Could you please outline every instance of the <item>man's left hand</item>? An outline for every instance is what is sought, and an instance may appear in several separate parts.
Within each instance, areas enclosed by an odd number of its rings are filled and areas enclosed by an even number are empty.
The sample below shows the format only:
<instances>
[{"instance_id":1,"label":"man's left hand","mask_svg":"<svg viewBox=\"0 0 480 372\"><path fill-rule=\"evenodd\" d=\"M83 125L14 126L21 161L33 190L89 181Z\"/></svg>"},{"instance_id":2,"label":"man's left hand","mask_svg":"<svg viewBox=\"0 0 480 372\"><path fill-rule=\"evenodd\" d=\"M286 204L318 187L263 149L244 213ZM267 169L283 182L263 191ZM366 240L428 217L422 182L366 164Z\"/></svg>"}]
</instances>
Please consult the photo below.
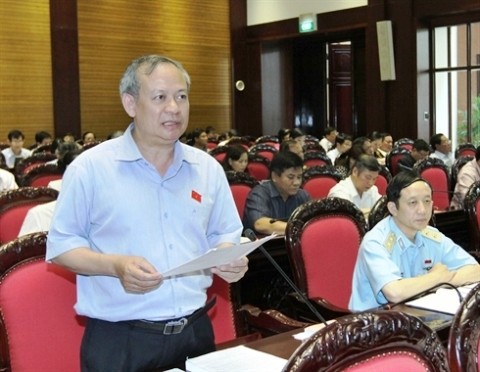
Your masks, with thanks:
<instances>
[{"instance_id":1,"label":"man's left hand","mask_svg":"<svg viewBox=\"0 0 480 372\"><path fill-rule=\"evenodd\" d=\"M217 275L229 283L235 282L241 279L245 274L248 269L248 257L243 257L234 261L229 264L216 267L211 269L212 273Z\"/></svg>"}]
</instances>

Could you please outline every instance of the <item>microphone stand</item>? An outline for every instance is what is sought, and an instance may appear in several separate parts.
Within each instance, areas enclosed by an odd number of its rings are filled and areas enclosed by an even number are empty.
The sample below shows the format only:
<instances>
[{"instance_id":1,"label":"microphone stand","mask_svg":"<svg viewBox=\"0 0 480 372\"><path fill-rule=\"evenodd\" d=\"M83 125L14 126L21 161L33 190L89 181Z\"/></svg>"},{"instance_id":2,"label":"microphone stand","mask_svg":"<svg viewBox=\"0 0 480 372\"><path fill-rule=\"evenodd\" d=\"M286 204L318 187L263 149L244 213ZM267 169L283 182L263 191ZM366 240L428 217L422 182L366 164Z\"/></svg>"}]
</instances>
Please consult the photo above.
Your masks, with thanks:
<instances>
[{"instance_id":1,"label":"microphone stand","mask_svg":"<svg viewBox=\"0 0 480 372\"><path fill-rule=\"evenodd\" d=\"M313 314L325 325L327 325L326 320L312 304L305 294L298 288L281 267L268 252L262 244L258 248L262 253L270 262L283 278L290 286L306 305ZM255 233L250 229L246 229L243 235L252 241L258 240Z\"/></svg>"}]
</instances>

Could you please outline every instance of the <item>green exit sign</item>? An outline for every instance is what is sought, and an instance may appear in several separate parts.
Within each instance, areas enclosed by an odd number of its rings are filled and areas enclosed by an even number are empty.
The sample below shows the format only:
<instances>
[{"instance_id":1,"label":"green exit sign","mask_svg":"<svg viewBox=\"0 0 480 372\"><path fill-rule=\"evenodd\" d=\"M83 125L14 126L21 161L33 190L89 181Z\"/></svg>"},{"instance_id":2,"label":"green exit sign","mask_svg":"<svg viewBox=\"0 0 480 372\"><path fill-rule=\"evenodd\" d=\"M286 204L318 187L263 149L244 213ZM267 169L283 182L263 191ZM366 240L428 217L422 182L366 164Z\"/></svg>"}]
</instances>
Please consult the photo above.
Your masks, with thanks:
<instances>
[{"instance_id":1,"label":"green exit sign","mask_svg":"<svg viewBox=\"0 0 480 372\"><path fill-rule=\"evenodd\" d=\"M299 16L299 32L302 33L316 31L317 29L317 22L316 15L312 13L308 14L303 14Z\"/></svg>"}]
</instances>

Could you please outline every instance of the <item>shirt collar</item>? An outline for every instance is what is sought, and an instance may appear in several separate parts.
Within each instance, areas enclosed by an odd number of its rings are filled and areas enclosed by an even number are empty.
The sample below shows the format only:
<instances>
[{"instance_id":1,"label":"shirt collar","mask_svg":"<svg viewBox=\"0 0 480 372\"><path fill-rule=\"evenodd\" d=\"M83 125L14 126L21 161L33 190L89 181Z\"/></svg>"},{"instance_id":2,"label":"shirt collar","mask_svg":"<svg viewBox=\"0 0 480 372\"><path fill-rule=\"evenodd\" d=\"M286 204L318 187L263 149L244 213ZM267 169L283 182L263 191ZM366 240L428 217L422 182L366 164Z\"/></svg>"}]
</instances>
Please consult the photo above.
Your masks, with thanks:
<instances>
[{"instance_id":1,"label":"shirt collar","mask_svg":"<svg viewBox=\"0 0 480 372\"><path fill-rule=\"evenodd\" d=\"M390 231L392 231L395 235L396 236L396 240L400 247L404 250L410 246L413 246L418 247L422 245L423 245L423 240L422 236L418 231L415 235L415 242L412 242L400 229L395 222L394 218L391 215L389 218L389 223Z\"/></svg>"}]
</instances>

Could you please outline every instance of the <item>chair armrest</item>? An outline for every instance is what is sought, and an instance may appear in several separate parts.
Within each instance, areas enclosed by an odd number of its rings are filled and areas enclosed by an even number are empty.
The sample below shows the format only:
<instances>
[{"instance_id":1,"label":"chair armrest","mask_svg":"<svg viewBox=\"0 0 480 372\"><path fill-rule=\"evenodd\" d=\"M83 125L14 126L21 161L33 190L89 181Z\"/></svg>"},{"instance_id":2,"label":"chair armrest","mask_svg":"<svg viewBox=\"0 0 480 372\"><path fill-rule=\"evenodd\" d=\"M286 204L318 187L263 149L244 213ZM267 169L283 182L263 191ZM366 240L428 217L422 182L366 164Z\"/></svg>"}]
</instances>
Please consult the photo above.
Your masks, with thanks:
<instances>
[{"instance_id":1,"label":"chair armrest","mask_svg":"<svg viewBox=\"0 0 480 372\"><path fill-rule=\"evenodd\" d=\"M291 292L287 297L289 303L290 309L288 314L299 320L303 320L315 322L319 322L316 317L304 302L302 298L298 294ZM328 301L322 298L313 298L309 300L326 320L334 319L351 313L348 309L340 308L332 304Z\"/></svg>"},{"instance_id":2,"label":"chair armrest","mask_svg":"<svg viewBox=\"0 0 480 372\"><path fill-rule=\"evenodd\" d=\"M260 332L264 337L292 330L306 327L312 324L295 320L276 310L271 309L263 311L257 307L247 304L241 307L238 311L245 320L245 323L250 332L255 331Z\"/></svg>"}]
</instances>

